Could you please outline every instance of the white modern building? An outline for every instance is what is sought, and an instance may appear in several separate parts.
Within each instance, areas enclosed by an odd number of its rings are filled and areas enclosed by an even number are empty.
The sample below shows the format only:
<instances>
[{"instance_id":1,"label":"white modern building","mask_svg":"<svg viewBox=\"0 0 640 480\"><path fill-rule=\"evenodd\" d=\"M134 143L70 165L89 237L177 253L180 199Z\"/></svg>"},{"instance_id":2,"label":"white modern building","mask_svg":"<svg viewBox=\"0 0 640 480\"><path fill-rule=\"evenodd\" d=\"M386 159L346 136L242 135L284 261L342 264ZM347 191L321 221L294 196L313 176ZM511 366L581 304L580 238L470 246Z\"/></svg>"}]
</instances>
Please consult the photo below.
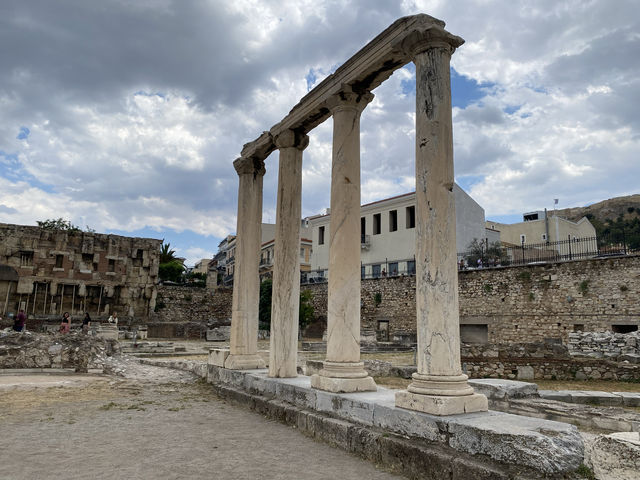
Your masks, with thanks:
<instances>
[{"instance_id":1,"label":"white modern building","mask_svg":"<svg viewBox=\"0 0 640 480\"><path fill-rule=\"evenodd\" d=\"M363 278L415 273L415 192L361 205L361 274ZM455 183L454 190L456 213L456 247L458 252L463 252L474 239L482 240L486 237L484 209ZM308 218L312 232L313 250L311 268L313 278L326 278L329 261L330 211L326 214Z\"/></svg>"}]
</instances>

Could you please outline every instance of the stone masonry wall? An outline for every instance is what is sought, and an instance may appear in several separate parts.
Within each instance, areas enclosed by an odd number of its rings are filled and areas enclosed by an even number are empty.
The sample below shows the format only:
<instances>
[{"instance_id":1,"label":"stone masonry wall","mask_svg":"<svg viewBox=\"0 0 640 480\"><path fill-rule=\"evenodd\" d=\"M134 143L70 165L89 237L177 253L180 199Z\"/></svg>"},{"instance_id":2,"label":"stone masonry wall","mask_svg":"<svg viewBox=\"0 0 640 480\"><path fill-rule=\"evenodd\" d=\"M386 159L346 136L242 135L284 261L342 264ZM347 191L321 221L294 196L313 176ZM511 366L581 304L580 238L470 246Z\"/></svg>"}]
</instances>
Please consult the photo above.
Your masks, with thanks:
<instances>
[{"instance_id":1,"label":"stone masonry wall","mask_svg":"<svg viewBox=\"0 0 640 480\"><path fill-rule=\"evenodd\" d=\"M576 330L603 332L612 330L612 325L639 326L640 319L640 255L614 258L585 260L561 263L492 269L460 271L459 277L460 320L462 325L486 326L489 343L541 342L550 338L560 339L566 343L570 333ZM361 317L363 329L378 329L380 321L389 321L390 338L396 333L415 332L415 277L406 276L362 280ZM326 283L301 287L312 291L314 308L317 317L326 319L327 287Z\"/></svg>"},{"instance_id":2,"label":"stone masonry wall","mask_svg":"<svg viewBox=\"0 0 640 480\"><path fill-rule=\"evenodd\" d=\"M16 314L21 307L31 316L59 318L64 310L74 315L88 312L95 319L108 317L113 311L117 311L121 319L146 320L155 307L161 240L146 238L138 238L88 232L52 230L37 227L0 223L0 299L0 311L5 315Z\"/></svg>"},{"instance_id":3,"label":"stone masonry wall","mask_svg":"<svg viewBox=\"0 0 640 480\"><path fill-rule=\"evenodd\" d=\"M56 334L43 334L11 332L6 334L0 332L0 369L66 368L73 368L78 372L87 372L89 368L103 368L106 356L120 352L120 346L116 340L102 339L80 333L73 333L64 335Z\"/></svg>"},{"instance_id":4,"label":"stone masonry wall","mask_svg":"<svg viewBox=\"0 0 640 480\"><path fill-rule=\"evenodd\" d=\"M640 363L633 363L621 357L606 359L598 359L570 354L566 345L547 343L527 343L525 344L462 344L461 349L461 357L464 371L472 378L502 378L528 380L538 379L579 380L591 379L596 380L602 379L609 380L640 381Z\"/></svg>"},{"instance_id":5,"label":"stone masonry wall","mask_svg":"<svg viewBox=\"0 0 640 480\"><path fill-rule=\"evenodd\" d=\"M153 338L184 337L189 338L204 338L208 327L231 325L232 289L217 289L213 291L208 289L202 288L178 286L159 286L158 291L158 298L155 312L151 316L151 321L148 325L148 337Z\"/></svg>"}]
</instances>

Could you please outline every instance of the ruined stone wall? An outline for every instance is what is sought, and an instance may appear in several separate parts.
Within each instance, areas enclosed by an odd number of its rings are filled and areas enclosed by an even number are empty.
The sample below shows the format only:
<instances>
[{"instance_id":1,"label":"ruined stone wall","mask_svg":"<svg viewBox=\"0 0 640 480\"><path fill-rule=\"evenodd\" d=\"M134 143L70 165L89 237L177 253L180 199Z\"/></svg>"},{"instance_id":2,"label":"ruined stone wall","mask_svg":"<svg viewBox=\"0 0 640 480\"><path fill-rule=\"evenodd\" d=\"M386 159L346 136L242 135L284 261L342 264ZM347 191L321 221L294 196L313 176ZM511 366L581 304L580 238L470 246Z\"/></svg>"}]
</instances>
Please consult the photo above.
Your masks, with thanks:
<instances>
[{"instance_id":1,"label":"ruined stone wall","mask_svg":"<svg viewBox=\"0 0 640 480\"><path fill-rule=\"evenodd\" d=\"M56 334L41 334L12 332L7 334L0 333L0 369L68 368L72 368L79 372L86 372L90 369L103 369L106 357L120 351L120 347L117 341L98 338L80 333L73 333L64 335Z\"/></svg>"},{"instance_id":2,"label":"ruined stone wall","mask_svg":"<svg viewBox=\"0 0 640 480\"><path fill-rule=\"evenodd\" d=\"M117 310L119 318L130 317L144 320L155 307L161 240L84 232L57 231L28 226L0 224L0 265L4 265L5 273L16 272L18 279L13 279L7 274L0 281L0 309L4 314L15 313L22 307L29 315L58 316L63 310L78 315L86 311L94 317L105 317Z\"/></svg>"},{"instance_id":3,"label":"ruined stone wall","mask_svg":"<svg viewBox=\"0 0 640 480\"><path fill-rule=\"evenodd\" d=\"M461 349L461 357L464 371L472 378L501 378L531 380L535 379L582 380L597 380L601 379L610 380L635 381L640 380L640 363L632 363L619 357L608 359L598 359L589 357L570 355L566 345L546 343L527 343L525 344L490 344L478 345L462 344Z\"/></svg>"},{"instance_id":4,"label":"ruined stone wall","mask_svg":"<svg viewBox=\"0 0 640 480\"><path fill-rule=\"evenodd\" d=\"M214 326L231 325L232 289L219 289L213 290L202 288L179 286L159 286L158 291L158 299L155 311L151 316L148 334L150 338L169 338L174 337L197 338L204 338L208 326Z\"/></svg>"},{"instance_id":5,"label":"ruined stone wall","mask_svg":"<svg viewBox=\"0 0 640 480\"><path fill-rule=\"evenodd\" d=\"M466 271L459 272L460 321L462 325L472 325L479 328L486 328L488 343L502 343L533 342L554 338L567 342L570 333L576 330L603 332L612 330L612 326L622 325L632 328L640 324L640 255L615 258L586 260L553 264ZM415 332L415 277L390 277L362 280L361 302L362 328L379 330L380 322L389 321L390 337L407 332ZM327 287L327 283L302 286L312 291L314 308L317 317L326 319Z\"/></svg>"}]
</instances>

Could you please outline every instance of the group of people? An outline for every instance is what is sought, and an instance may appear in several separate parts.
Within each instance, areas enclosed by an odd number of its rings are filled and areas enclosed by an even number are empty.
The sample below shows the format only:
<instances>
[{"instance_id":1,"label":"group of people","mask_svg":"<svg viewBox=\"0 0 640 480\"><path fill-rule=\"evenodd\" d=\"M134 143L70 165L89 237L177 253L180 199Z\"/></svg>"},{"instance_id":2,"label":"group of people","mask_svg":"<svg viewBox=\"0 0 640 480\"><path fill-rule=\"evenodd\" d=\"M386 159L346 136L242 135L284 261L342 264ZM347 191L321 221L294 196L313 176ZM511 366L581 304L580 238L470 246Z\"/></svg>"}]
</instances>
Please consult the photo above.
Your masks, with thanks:
<instances>
[{"instance_id":1,"label":"group of people","mask_svg":"<svg viewBox=\"0 0 640 480\"><path fill-rule=\"evenodd\" d=\"M13 330L19 332L23 332L26 326L27 316L23 309L20 309L14 320ZM71 317L68 311L63 313L58 332L64 334L69 333L71 328ZM86 312L82 321L82 333L88 334L91 323L91 318L88 312ZM117 313L113 312L108 319L109 323L117 325L118 321Z\"/></svg>"},{"instance_id":2,"label":"group of people","mask_svg":"<svg viewBox=\"0 0 640 480\"><path fill-rule=\"evenodd\" d=\"M71 325L71 317L68 312L64 312L59 329L59 332L64 334L69 333ZM88 312L86 312L82 322L82 333L88 334L91 323L91 318ZM109 323L117 325L118 321L117 313L113 312L108 319Z\"/></svg>"}]
</instances>

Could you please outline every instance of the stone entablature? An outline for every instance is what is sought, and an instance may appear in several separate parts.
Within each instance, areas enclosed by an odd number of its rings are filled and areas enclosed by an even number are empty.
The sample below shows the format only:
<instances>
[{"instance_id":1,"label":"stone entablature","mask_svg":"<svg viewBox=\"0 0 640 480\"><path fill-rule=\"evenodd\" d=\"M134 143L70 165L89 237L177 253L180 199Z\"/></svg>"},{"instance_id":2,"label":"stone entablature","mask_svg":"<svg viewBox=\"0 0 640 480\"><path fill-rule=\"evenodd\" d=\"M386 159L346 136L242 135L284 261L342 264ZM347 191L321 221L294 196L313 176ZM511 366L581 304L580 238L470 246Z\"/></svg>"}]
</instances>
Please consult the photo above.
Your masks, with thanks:
<instances>
[{"instance_id":1,"label":"stone entablature","mask_svg":"<svg viewBox=\"0 0 640 480\"><path fill-rule=\"evenodd\" d=\"M3 314L16 313L21 307L30 315L60 315L64 310L77 315L86 311L93 317L108 316L110 312L117 311L120 317L146 318L155 306L161 240L85 232L77 232L43 229L39 227L7 224L0 224L0 263L13 268L19 277L17 282L0 279L0 303Z\"/></svg>"}]
</instances>

